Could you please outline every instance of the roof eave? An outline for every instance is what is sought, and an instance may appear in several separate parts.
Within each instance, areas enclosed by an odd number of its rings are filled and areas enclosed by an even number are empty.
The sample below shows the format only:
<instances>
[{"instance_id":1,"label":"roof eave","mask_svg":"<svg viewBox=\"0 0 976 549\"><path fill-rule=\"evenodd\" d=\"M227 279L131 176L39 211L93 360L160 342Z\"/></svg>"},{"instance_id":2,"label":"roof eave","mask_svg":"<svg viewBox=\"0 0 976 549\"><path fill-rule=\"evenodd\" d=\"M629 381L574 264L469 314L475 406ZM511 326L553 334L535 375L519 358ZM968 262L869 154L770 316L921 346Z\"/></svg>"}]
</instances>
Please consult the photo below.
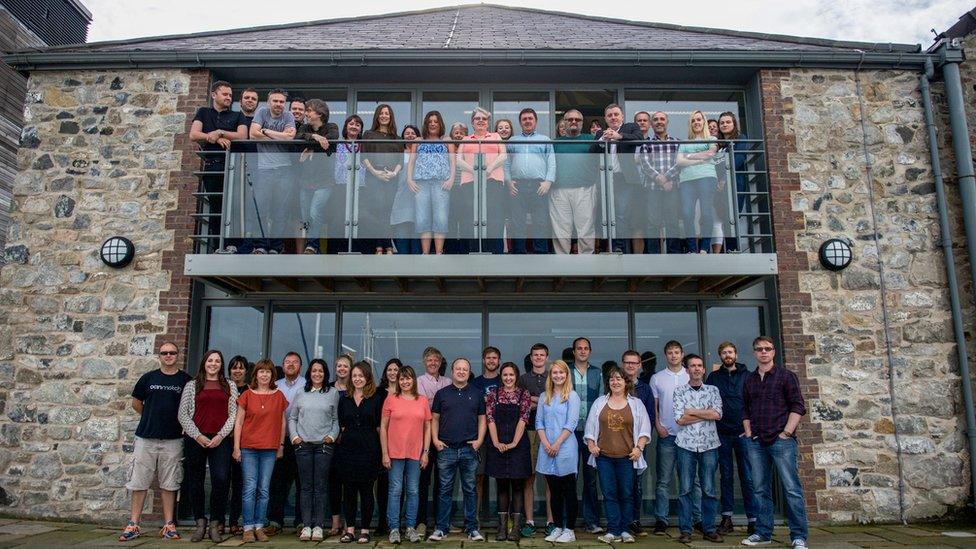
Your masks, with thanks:
<instances>
[{"instance_id":1,"label":"roof eave","mask_svg":"<svg viewBox=\"0 0 976 549\"><path fill-rule=\"evenodd\" d=\"M469 50L438 49L430 50L344 50L284 51L191 51L77 52L21 52L4 55L2 60L16 69L24 72L47 70L141 68L218 68L252 66L285 66L308 67L388 65L392 64L443 65L469 64L598 65L653 66L731 66L765 68L799 67L919 69L932 54L921 52L828 51L724 50L522 50L487 49Z\"/></svg>"}]
</instances>

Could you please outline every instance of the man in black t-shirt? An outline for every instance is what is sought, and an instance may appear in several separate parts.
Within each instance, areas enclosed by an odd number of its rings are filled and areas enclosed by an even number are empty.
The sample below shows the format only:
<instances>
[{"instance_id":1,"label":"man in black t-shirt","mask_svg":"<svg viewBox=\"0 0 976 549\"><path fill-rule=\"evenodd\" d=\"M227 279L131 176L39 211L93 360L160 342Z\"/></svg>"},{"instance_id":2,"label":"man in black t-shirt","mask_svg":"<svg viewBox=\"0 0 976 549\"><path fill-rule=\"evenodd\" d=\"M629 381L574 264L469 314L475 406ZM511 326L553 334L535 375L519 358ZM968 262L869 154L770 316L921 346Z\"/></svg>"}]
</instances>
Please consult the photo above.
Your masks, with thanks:
<instances>
[{"instance_id":1,"label":"man in black t-shirt","mask_svg":"<svg viewBox=\"0 0 976 549\"><path fill-rule=\"evenodd\" d=\"M182 458L183 452L182 429L177 417L182 391L192 378L177 366L179 349L174 343L166 342L161 345L159 353L161 368L145 373L137 382L132 393L132 406L141 417L135 433L132 474L126 488L132 491L130 520L120 536L118 541L128 541L140 536L139 524L147 492L154 478L157 478L162 497L164 525L160 532L161 537L172 540L180 539L174 520L176 497L183 475Z\"/></svg>"},{"instance_id":2,"label":"man in black t-shirt","mask_svg":"<svg viewBox=\"0 0 976 549\"><path fill-rule=\"evenodd\" d=\"M204 191L219 193L223 191L223 175L225 164L225 154L216 154L230 149L231 141L248 138L247 124L242 113L231 110L233 100L231 85L224 81L216 81L211 88L212 106L198 108L190 129L190 139L199 144L202 150L216 153L205 156L203 160L203 171L216 173L203 177ZM222 196L208 196L208 201L210 213L220 213L222 206ZM209 217L206 229L208 235L219 235L220 228L219 217Z\"/></svg>"}]
</instances>

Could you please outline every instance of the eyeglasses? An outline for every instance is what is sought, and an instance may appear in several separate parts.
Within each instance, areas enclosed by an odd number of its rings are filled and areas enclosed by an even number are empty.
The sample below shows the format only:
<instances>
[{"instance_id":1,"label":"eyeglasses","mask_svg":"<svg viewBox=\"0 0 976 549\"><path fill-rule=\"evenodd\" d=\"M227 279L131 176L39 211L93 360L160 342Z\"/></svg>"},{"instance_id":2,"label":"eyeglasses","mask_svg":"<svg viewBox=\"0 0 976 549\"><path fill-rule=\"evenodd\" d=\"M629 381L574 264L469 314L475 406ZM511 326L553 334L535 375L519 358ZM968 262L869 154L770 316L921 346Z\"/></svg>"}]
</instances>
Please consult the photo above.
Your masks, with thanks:
<instances>
[{"instance_id":1,"label":"eyeglasses","mask_svg":"<svg viewBox=\"0 0 976 549\"><path fill-rule=\"evenodd\" d=\"M564 118L565 121L570 122L580 122L584 119L580 118Z\"/></svg>"},{"instance_id":2,"label":"eyeglasses","mask_svg":"<svg viewBox=\"0 0 976 549\"><path fill-rule=\"evenodd\" d=\"M642 363L635 361L626 361L622 363L625 365L639 365Z\"/></svg>"},{"instance_id":3,"label":"eyeglasses","mask_svg":"<svg viewBox=\"0 0 976 549\"><path fill-rule=\"evenodd\" d=\"M178 353L178 351L160 351L159 354L161 356L176 356Z\"/></svg>"},{"instance_id":4,"label":"eyeglasses","mask_svg":"<svg viewBox=\"0 0 976 549\"><path fill-rule=\"evenodd\" d=\"M476 116L471 119L474 121L486 121L489 119L486 117L480 116Z\"/></svg>"},{"instance_id":5,"label":"eyeglasses","mask_svg":"<svg viewBox=\"0 0 976 549\"><path fill-rule=\"evenodd\" d=\"M775 350L774 347L754 347L753 351L758 352L772 352Z\"/></svg>"}]
</instances>

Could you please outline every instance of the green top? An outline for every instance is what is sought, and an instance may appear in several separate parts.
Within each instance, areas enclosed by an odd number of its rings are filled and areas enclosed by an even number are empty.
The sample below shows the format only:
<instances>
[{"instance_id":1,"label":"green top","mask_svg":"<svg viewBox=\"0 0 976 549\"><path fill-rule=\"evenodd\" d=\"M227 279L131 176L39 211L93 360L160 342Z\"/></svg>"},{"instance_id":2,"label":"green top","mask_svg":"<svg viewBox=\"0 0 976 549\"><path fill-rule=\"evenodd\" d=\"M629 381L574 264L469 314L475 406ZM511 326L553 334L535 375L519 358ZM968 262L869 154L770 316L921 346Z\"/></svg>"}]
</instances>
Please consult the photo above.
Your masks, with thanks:
<instances>
[{"instance_id":1,"label":"green top","mask_svg":"<svg viewBox=\"0 0 976 549\"><path fill-rule=\"evenodd\" d=\"M715 164L709 160L695 165L685 166L681 169L679 181L684 182L707 177L716 178L716 173ZM681 144L678 148L678 154L688 154L704 152L714 145L706 143L690 143L686 144ZM717 139L713 136L710 136L706 139L714 141Z\"/></svg>"},{"instance_id":2,"label":"green top","mask_svg":"<svg viewBox=\"0 0 976 549\"><path fill-rule=\"evenodd\" d=\"M593 140L593 136L587 133L574 137L557 137L553 147L556 159L556 172L555 185L564 188L584 187L593 185L599 181L598 161L601 154L590 152L590 144Z\"/></svg>"}]
</instances>

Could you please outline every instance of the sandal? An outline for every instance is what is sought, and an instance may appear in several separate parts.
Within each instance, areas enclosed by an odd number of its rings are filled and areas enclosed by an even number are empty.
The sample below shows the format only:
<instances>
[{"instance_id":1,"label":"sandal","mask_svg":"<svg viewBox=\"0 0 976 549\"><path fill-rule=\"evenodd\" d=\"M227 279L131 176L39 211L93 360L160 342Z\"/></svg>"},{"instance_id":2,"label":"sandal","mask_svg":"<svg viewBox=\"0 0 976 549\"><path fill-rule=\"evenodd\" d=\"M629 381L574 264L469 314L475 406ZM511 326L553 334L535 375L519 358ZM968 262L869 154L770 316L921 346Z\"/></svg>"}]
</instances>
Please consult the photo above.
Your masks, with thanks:
<instances>
[{"instance_id":1,"label":"sandal","mask_svg":"<svg viewBox=\"0 0 976 549\"><path fill-rule=\"evenodd\" d=\"M235 536L240 535L243 533L243 527L235 524L230 526L230 533Z\"/></svg>"},{"instance_id":2,"label":"sandal","mask_svg":"<svg viewBox=\"0 0 976 549\"><path fill-rule=\"evenodd\" d=\"M331 528L328 532L329 537L339 535L343 533L343 531L341 527L337 528Z\"/></svg>"},{"instance_id":3,"label":"sandal","mask_svg":"<svg viewBox=\"0 0 976 549\"><path fill-rule=\"evenodd\" d=\"M356 539L353 533L346 532L340 537L339 542L342 543L350 543L354 541Z\"/></svg>"},{"instance_id":4,"label":"sandal","mask_svg":"<svg viewBox=\"0 0 976 549\"><path fill-rule=\"evenodd\" d=\"M371 540L370 535L368 532L361 532L358 539L357 538L357 543L362 544L370 543Z\"/></svg>"}]
</instances>

